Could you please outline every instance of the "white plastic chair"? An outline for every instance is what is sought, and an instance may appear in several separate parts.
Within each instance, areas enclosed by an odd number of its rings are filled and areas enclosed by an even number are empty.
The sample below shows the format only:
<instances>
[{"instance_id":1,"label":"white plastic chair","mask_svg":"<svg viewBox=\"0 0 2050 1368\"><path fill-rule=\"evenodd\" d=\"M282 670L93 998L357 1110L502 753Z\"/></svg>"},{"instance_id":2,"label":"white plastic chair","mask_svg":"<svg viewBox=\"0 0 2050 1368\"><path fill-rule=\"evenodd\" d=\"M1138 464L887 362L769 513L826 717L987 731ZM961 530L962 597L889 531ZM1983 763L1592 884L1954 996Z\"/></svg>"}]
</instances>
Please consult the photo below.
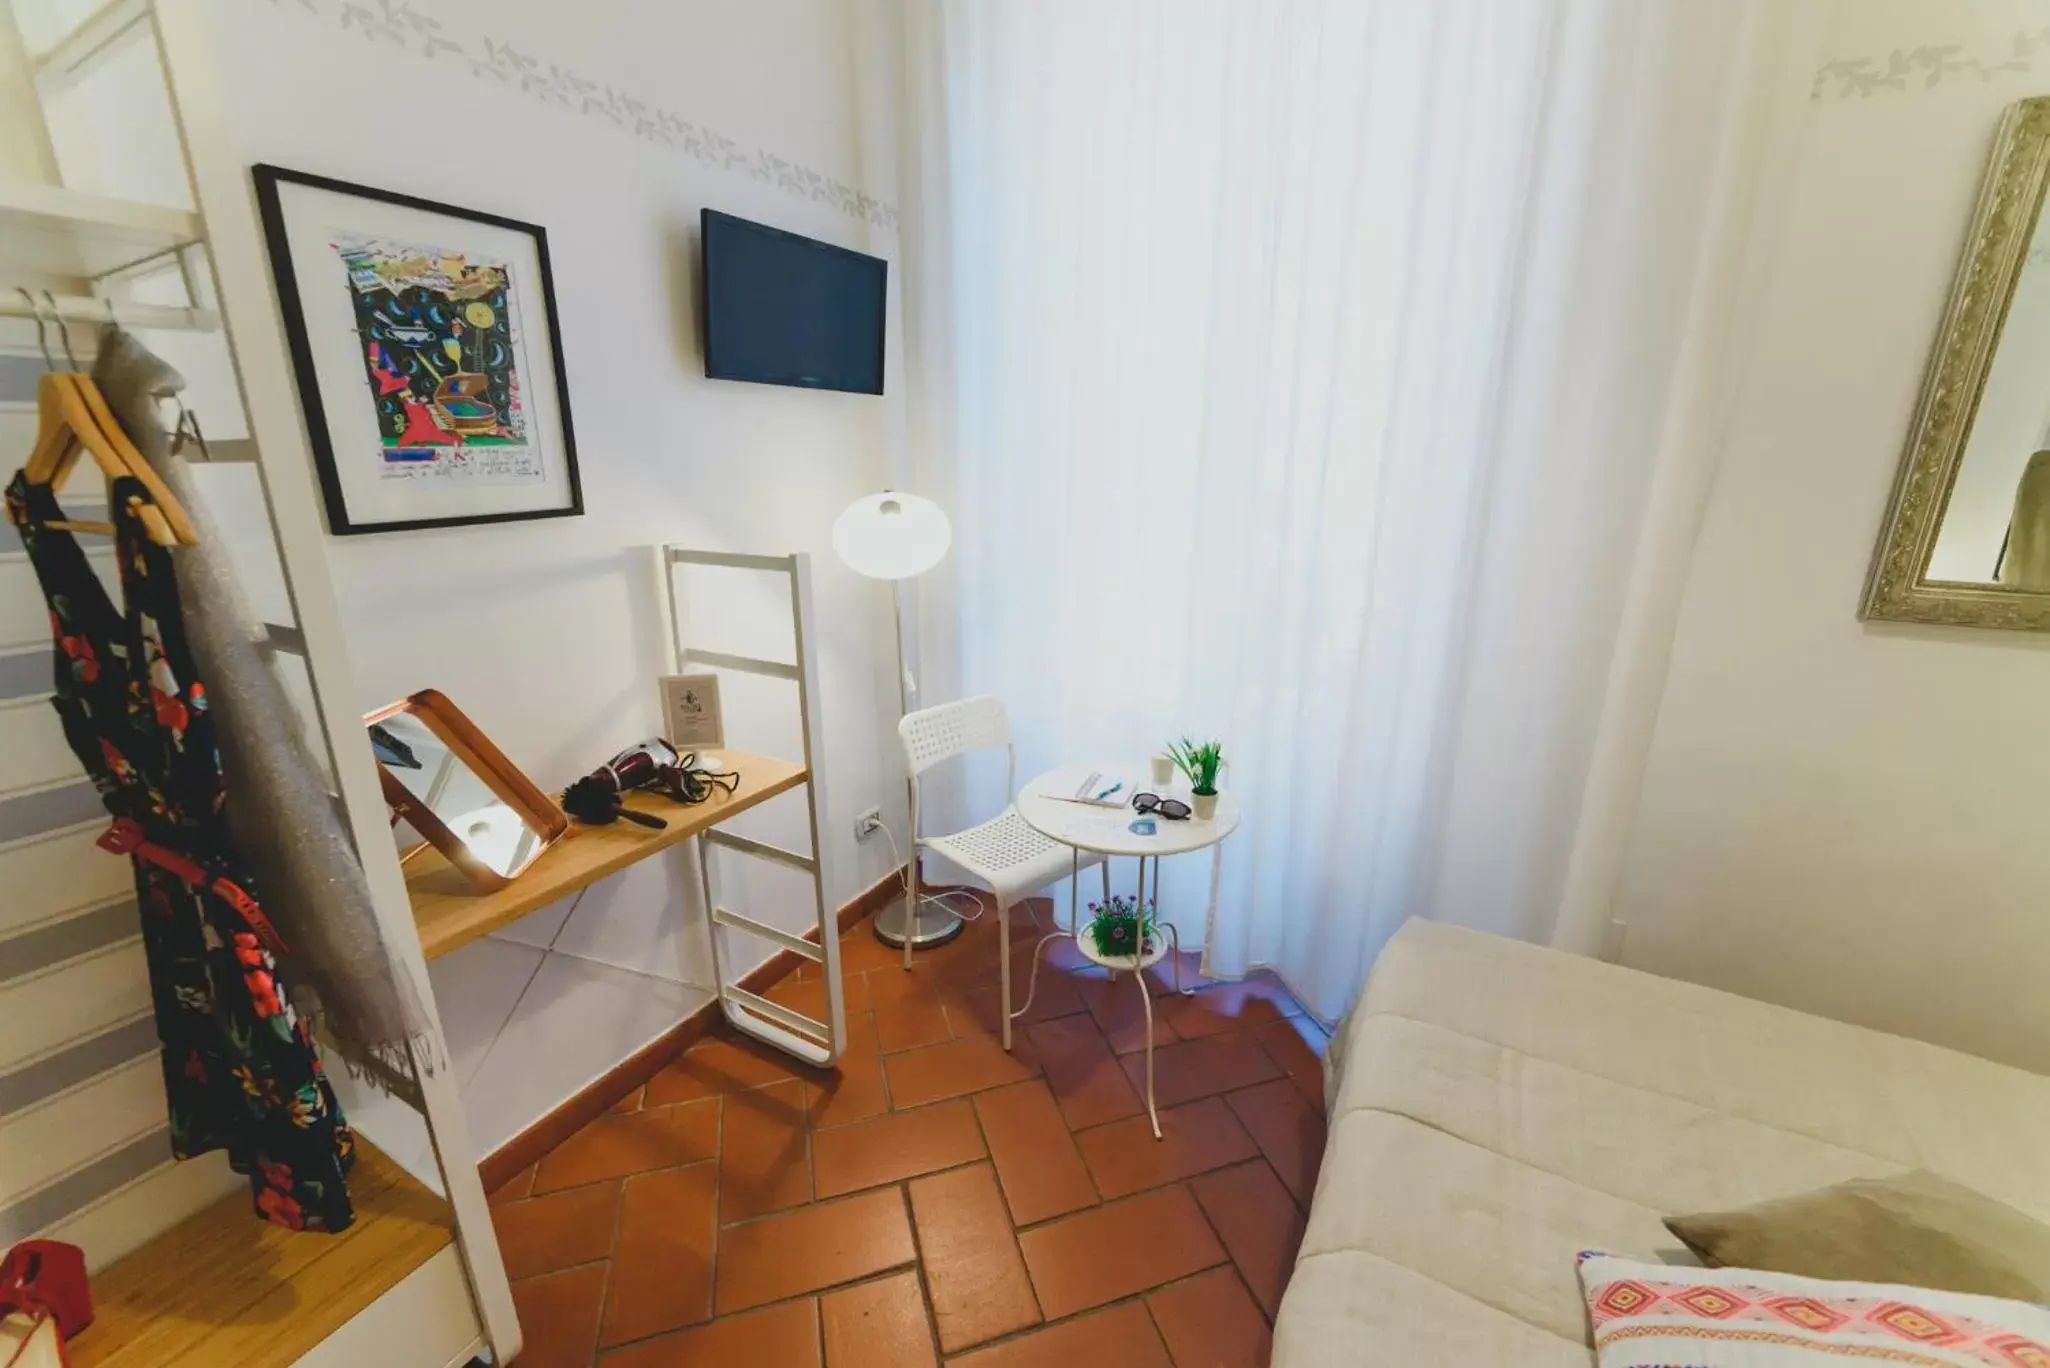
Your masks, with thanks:
<instances>
[{"instance_id":1,"label":"white plastic chair","mask_svg":"<svg viewBox=\"0 0 2050 1368\"><path fill-rule=\"evenodd\" d=\"M1006 1051L1012 1047L1012 994L1008 916L1011 905L1089 865L1103 866L1105 897L1109 891L1108 869L1101 855L1079 851L1050 839L1028 824L1008 798L1016 792L1016 754L1005 710L999 699L986 695L912 712L898 725L911 783L910 813L913 853L906 896L916 896L913 888L920 849L936 853L989 891L997 904L1001 979L1001 1041ZM1007 752L1006 808L995 818L951 835L919 837L920 775L935 766L966 753L1003 746ZM904 968L911 969L911 948L908 937L904 949Z\"/></svg>"}]
</instances>

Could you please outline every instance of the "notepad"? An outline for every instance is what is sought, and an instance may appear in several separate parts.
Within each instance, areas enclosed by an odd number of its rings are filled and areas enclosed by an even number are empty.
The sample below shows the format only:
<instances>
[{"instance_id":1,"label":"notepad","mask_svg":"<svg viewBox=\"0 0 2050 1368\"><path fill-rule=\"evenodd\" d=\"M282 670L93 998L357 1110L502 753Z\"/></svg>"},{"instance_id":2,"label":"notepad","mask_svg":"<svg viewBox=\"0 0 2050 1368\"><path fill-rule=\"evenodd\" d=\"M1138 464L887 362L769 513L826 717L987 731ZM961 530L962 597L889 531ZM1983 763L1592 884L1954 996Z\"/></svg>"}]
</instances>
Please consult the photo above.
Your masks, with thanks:
<instances>
[{"instance_id":1,"label":"notepad","mask_svg":"<svg viewBox=\"0 0 2050 1368\"><path fill-rule=\"evenodd\" d=\"M1115 809L1125 806L1130 798L1129 790L1122 780L1091 771L1070 796L1070 800L1094 806Z\"/></svg>"}]
</instances>

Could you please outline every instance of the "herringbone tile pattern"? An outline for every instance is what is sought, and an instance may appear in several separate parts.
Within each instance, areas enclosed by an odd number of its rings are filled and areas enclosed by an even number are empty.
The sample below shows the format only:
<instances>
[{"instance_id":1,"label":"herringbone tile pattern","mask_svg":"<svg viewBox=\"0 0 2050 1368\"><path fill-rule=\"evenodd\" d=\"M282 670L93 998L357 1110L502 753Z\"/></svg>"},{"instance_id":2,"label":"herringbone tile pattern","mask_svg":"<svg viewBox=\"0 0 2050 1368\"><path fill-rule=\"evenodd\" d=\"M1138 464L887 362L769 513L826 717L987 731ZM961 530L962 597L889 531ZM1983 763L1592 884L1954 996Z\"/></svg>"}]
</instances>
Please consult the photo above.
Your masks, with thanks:
<instances>
[{"instance_id":1,"label":"herringbone tile pattern","mask_svg":"<svg viewBox=\"0 0 2050 1368\"><path fill-rule=\"evenodd\" d=\"M1210 985L1185 998L1151 978L1163 1140L1151 1138L1143 1105L1145 1023L1129 976L1114 982L1058 942L1009 1053L997 1040L997 938L993 916L974 921L953 944L918 956L910 973L860 925L842 941L850 1047L837 1070L816 1072L734 1037L709 1038L491 1198L527 1342L517 1368L678 1368L724 1363L786 1368L1108 1368L1256 1368L1267 1360L1270 1327L1300 1236L1324 1138L1319 1029L1273 981ZM781 982L768 995L803 1010L821 1010L815 974ZM1021 985L1036 931L1028 917L1014 919L1014 958Z\"/></svg>"}]
</instances>

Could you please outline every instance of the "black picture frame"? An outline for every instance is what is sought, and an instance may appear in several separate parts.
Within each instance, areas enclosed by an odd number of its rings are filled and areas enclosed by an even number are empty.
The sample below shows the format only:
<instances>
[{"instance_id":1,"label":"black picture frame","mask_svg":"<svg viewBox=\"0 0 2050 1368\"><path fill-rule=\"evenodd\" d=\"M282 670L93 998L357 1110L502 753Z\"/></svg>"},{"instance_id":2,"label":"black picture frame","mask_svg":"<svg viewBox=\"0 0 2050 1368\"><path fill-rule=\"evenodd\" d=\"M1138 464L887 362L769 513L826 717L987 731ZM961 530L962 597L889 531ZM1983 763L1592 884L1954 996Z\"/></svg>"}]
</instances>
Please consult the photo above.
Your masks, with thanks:
<instances>
[{"instance_id":1,"label":"black picture frame","mask_svg":"<svg viewBox=\"0 0 2050 1368\"><path fill-rule=\"evenodd\" d=\"M260 162L250 168L308 436L332 534L341 536L473 526L581 516L585 511L574 435L569 387L546 230L541 226L495 214ZM567 482L568 503L564 507L373 521L352 517L340 472L299 282L291 251L282 186L296 185L516 232L531 238L538 266L539 291L546 314L546 347Z\"/></svg>"}]
</instances>

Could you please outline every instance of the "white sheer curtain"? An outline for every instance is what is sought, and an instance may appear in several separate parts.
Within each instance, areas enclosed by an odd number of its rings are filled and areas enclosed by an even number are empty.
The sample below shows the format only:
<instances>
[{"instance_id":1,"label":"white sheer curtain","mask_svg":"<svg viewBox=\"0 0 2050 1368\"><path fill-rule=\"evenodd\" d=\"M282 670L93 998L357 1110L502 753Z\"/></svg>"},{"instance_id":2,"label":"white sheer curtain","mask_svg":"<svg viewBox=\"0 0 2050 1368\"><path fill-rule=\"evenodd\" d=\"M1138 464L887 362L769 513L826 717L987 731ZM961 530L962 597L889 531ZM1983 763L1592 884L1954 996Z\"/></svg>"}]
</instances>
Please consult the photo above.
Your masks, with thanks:
<instances>
[{"instance_id":1,"label":"white sheer curtain","mask_svg":"<svg viewBox=\"0 0 2050 1368\"><path fill-rule=\"evenodd\" d=\"M1245 815L1206 928L1209 865L1197 856L1167 870L1162 910L1204 939L1210 973L1273 966L1320 1016L1344 1011L1381 944L1411 914L1537 938L1553 934L1603 728L1615 725L1620 652L1662 658L1658 604L1631 604L1631 586L1683 559L1742 320L1731 291L1762 210L1755 187L1777 137L1802 25L1772 0L1046 0L911 0L903 11L913 175L905 193L910 482L953 510L959 554L919 587L926 700L990 691L1005 698L1019 735L1021 777L1053 764L1145 755L1170 735L1222 738ZM967 805L985 815L1001 802L1001 778L981 778Z\"/></svg>"}]
</instances>

